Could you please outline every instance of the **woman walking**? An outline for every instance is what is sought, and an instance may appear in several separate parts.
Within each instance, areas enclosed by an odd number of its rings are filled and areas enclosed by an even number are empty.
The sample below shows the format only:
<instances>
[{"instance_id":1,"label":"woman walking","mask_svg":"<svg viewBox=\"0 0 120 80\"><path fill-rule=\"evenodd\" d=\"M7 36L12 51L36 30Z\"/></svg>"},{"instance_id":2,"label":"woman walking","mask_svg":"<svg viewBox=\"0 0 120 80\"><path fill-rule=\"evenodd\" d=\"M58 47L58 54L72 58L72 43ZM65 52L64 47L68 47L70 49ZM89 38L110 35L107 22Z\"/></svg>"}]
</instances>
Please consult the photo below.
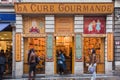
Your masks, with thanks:
<instances>
[{"instance_id":1,"label":"woman walking","mask_svg":"<svg viewBox=\"0 0 120 80\"><path fill-rule=\"evenodd\" d=\"M35 77L36 65L36 55L34 49L31 49L28 55L28 59L29 69L29 80L31 80L31 78L32 76L31 77L33 71L33 77Z\"/></svg>"}]
</instances>

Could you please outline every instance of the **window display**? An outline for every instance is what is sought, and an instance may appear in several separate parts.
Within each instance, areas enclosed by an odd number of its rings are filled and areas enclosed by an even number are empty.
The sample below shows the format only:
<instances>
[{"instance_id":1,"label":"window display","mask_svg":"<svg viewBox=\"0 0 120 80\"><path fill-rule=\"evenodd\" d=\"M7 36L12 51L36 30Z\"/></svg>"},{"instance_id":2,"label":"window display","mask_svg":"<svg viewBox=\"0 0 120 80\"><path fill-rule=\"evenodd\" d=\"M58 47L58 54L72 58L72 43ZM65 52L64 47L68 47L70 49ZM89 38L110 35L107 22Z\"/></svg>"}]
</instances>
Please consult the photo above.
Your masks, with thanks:
<instances>
[{"instance_id":1,"label":"window display","mask_svg":"<svg viewBox=\"0 0 120 80\"><path fill-rule=\"evenodd\" d=\"M45 46L46 46L45 42L45 38L29 38L26 40L28 44L28 49L27 47L28 51L30 48L34 48L35 52L40 59L40 61L38 65L37 63L36 70L36 74L44 74L45 72L45 52L46 54L45 50ZM24 67L24 72L27 73L28 73L28 70L25 69L29 66L25 64ZM25 59L26 58L29 55L25 55ZM25 60L24 63L28 61L25 61L28 59L26 59Z\"/></svg>"},{"instance_id":2,"label":"window display","mask_svg":"<svg viewBox=\"0 0 120 80\"><path fill-rule=\"evenodd\" d=\"M95 52L97 65L97 70L96 68L97 71L95 72L100 73L104 73L104 39L102 38L84 38L84 49L83 47L84 55L84 72L87 73L88 73L88 66L91 64L92 60L91 62L92 58L91 60L92 56L90 55L92 55L92 51L94 48Z\"/></svg>"}]
</instances>

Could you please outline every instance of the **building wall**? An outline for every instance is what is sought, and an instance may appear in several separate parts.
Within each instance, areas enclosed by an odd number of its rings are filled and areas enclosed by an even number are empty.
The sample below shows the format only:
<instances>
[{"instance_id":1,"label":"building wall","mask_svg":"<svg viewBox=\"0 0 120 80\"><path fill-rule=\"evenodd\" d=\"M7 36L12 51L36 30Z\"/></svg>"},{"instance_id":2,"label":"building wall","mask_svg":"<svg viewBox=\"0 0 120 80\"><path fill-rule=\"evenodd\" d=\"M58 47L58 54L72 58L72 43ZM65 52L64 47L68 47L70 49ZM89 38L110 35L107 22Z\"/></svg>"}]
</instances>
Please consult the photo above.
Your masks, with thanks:
<instances>
[{"instance_id":1,"label":"building wall","mask_svg":"<svg viewBox=\"0 0 120 80\"><path fill-rule=\"evenodd\" d=\"M55 20L54 15L45 15L45 32L48 33L53 33L55 30ZM52 62L45 62L45 74L48 75L54 74L54 61ZM50 67L51 66L53 67Z\"/></svg>"},{"instance_id":2,"label":"building wall","mask_svg":"<svg viewBox=\"0 0 120 80\"><path fill-rule=\"evenodd\" d=\"M120 0L115 0L115 7L120 7Z\"/></svg>"},{"instance_id":3,"label":"building wall","mask_svg":"<svg viewBox=\"0 0 120 80\"><path fill-rule=\"evenodd\" d=\"M115 59L115 68L116 70L120 70L120 4L119 6L120 2L119 0L116 1L115 2L115 10L114 14L115 12L114 16L115 14L114 19L114 50L115 56L114 54L115 58L114 61Z\"/></svg>"},{"instance_id":4,"label":"building wall","mask_svg":"<svg viewBox=\"0 0 120 80\"><path fill-rule=\"evenodd\" d=\"M115 4L114 17L114 51L115 55L114 53L115 59L114 57L115 63L114 62L115 67L115 70L118 70L116 71L120 70L120 7L119 3L120 5L120 0L115 0Z\"/></svg>"},{"instance_id":5,"label":"building wall","mask_svg":"<svg viewBox=\"0 0 120 80\"><path fill-rule=\"evenodd\" d=\"M24 57L23 59L24 55L23 57L24 53L24 44L23 46L24 42L23 44L23 38L21 38L21 61L20 62L16 62L16 59L15 62L15 71L14 69L15 73L15 77L19 78L22 77L23 73L23 67L24 59L23 61ZM19 33L23 33L23 26L22 19L22 15L16 15L16 31L14 32ZM14 49L14 54L15 52L14 56L16 54ZM14 43L15 43L15 42L14 41Z\"/></svg>"},{"instance_id":6,"label":"building wall","mask_svg":"<svg viewBox=\"0 0 120 80\"><path fill-rule=\"evenodd\" d=\"M13 3L17 0L3 0L5 1L1 0L0 1L0 3Z\"/></svg>"},{"instance_id":7,"label":"building wall","mask_svg":"<svg viewBox=\"0 0 120 80\"><path fill-rule=\"evenodd\" d=\"M112 62L108 62L107 57L107 47L108 49L107 42L107 33L112 32L113 32L113 15L106 15L106 30L105 45L105 50L104 48L105 54L105 74L110 74L112 71ZM24 52L24 41L22 37L21 40L21 58L22 58L20 62L15 62L15 77L22 77L23 73L24 75L23 71L24 59L23 61L24 55L23 56ZM74 33L82 33L83 35L84 23L84 15L74 15ZM45 15L45 32L48 33L54 33L55 31L55 16L53 15ZM22 15L17 15L16 18L16 33L23 33L23 26L22 19ZM54 66L54 61L52 62L47 62L46 60L45 65L46 65L45 68L45 74L48 75L54 74L55 69ZM83 67L83 62L74 62L74 74L79 74L83 73L84 68ZM89 0L85 1L81 0L82 1L74 0L75 1L71 0L66 0L62 1L57 0L56 2L112 2L112 0L95 0L91 1ZM47 2L49 1L47 0L42 1L44 0L39 1L41 0L37 0L33 2ZM23 2L31 2L34 0L20 0ZM51 0L48 2L53 2L55 0ZM51 66L53 67L50 67Z\"/></svg>"},{"instance_id":8,"label":"building wall","mask_svg":"<svg viewBox=\"0 0 120 80\"><path fill-rule=\"evenodd\" d=\"M74 32L77 33L83 33L83 30L84 26L83 28L84 24L84 16L82 15L75 15L74 20ZM83 66L83 62L74 62L74 66L75 64L74 69L74 74L82 74L84 70ZM82 40L82 39L81 38L81 40Z\"/></svg>"},{"instance_id":9,"label":"building wall","mask_svg":"<svg viewBox=\"0 0 120 80\"><path fill-rule=\"evenodd\" d=\"M23 65L24 62L23 57L24 59L23 53L24 55L24 44L23 46L24 42L22 37L21 39L21 44L22 42L21 46L21 50L22 50L21 54L21 58L22 58L20 62L15 62L15 71L14 69L15 73L15 77L22 77L23 73L23 66L20 65ZM45 18L45 24L46 22L45 27L46 27L45 30L46 33L52 33L54 32L55 24L55 19L54 15L46 15ZM83 25L84 19L83 15L75 15L74 20L74 24L75 22L74 27L74 32L77 33L83 33L83 29L84 23ZM106 36L105 39L105 74L110 74L112 71L112 62L108 62L107 59L107 38ZM23 33L23 26L22 19L22 15L17 15L16 20L16 33ZM112 15L107 15L106 18L106 33L113 32L112 26L113 24L112 19L113 21ZM54 74L54 66L54 62L45 62L45 74L47 75ZM75 62L74 65L75 65L74 68L74 74L82 74L84 69L83 66L83 62ZM49 67L52 66L53 66L53 67ZM107 36L107 34L105 35Z\"/></svg>"},{"instance_id":10,"label":"building wall","mask_svg":"<svg viewBox=\"0 0 120 80\"><path fill-rule=\"evenodd\" d=\"M107 59L107 55L108 57L107 52L107 47L108 49L107 42L108 39L107 38L107 33L112 32L113 32L113 15L107 15L106 18L106 32L105 45L105 73L108 74L112 74L112 66L113 62L108 62Z\"/></svg>"},{"instance_id":11,"label":"building wall","mask_svg":"<svg viewBox=\"0 0 120 80\"><path fill-rule=\"evenodd\" d=\"M7 14L11 13L15 13L15 11L13 5L13 3L17 0L10 0L2 1L0 0L0 13L9 13ZM15 77L15 69L16 71L15 66L16 66L15 61L15 57L14 53L15 49L15 42L14 44L15 38L15 22L10 21L8 22L12 22L12 25L10 26L14 27L12 29L12 46L13 44L12 49L12 54L13 52L12 61L13 64L12 65L12 77ZM2 21L1 20L1 22L2 22Z\"/></svg>"},{"instance_id":12,"label":"building wall","mask_svg":"<svg viewBox=\"0 0 120 80\"><path fill-rule=\"evenodd\" d=\"M24 55L23 56L24 52L24 41L22 37L21 40L21 58L22 58L20 62L15 62L15 54L13 56L13 76L18 77L22 77L23 73L23 69ZM23 2L112 2L112 0L91 0L93 1L89 0L61 0L63 1L59 0L21 0L22 3ZM82 33L83 31L83 24L84 26L83 21L84 23L83 17L84 19L83 15L75 15L74 20L74 32L77 33L77 32ZM45 32L49 33L49 32L53 33L55 31L54 26L55 28L54 23L55 25L54 15L46 15L45 18L46 23L45 28L46 26ZM14 48L15 46L15 33L23 33L23 26L22 19L22 15L16 15L16 28L13 32L13 46ZM105 38L105 68L106 72L105 73L107 74L112 71L112 62L108 62L107 59L107 38ZM112 25L113 27L113 18L112 20L113 16L112 15L108 15L106 20L106 30L107 34L109 32L113 32ZM115 38L115 42L118 41L120 41L120 37L119 34L120 30L119 25L120 27L120 19L115 19L115 35L114 33ZM115 48L115 63L116 67L120 67L120 46L118 45L116 45ZM84 73L83 72L83 62L75 62L75 66L74 68L75 72L73 73L78 74ZM46 65L46 70L45 74L54 74L54 67L50 67L49 69L49 66L54 66L54 62L47 62L45 63ZM0 12L14 12L14 7L10 8L4 8L0 9ZM115 7L120 7L120 1L118 0L115 3ZM9 0L6 2L5 3L13 3L16 1L14 0ZM15 47L14 49L13 47L13 53L15 53ZM1 0L0 1L0 3L4 3L5 2L1 2ZM17 0L18 3L20 0Z\"/></svg>"}]
</instances>

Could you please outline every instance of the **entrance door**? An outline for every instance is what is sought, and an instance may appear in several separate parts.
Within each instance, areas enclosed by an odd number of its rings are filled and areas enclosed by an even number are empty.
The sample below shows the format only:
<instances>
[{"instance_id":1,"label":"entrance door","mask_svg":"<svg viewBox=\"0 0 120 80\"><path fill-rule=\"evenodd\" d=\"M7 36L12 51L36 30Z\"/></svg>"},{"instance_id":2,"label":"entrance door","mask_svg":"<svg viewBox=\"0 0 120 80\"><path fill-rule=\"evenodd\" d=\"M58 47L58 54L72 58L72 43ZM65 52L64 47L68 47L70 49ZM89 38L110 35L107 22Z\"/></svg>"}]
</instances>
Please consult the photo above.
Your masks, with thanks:
<instances>
[{"instance_id":1,"label":"entrance door","mask_svg":"<svg viewBox=\"0 0 120 80\"><path fill-rule=\"evenodd\" d=\"M31 48L34 48L36 54L40 57L40 61L38 65L37 63L36 69L36 73L39 74L45 74L45 52L46 54L45 49L45 38L26 38L25 41L25 46L24 44L25 48L24 46L25 50L24 53L25 51L24 58L24 73L28 73L28 69L29 69L27 62L28 52Z\"/></svg>"},{"instance_id":2,"label":"entrance door","mask_svg":"<svg viewBox=\"0 0 120 80\"><path fill-rule=\"evenodd\" d=\"M13 58L12 49L12 45L13 47L12 42L12 31L1 31L0 34L0 52L3 52L6 59L5 67L4 76L12 76L12 58L13 60L12 56ZM0 27L2 27L1 25ZM9 30L9 29L8 28L8 30Z\"/></svg>"},{"instance_id":3,"label":"entrance door","mask_svg":"<svg viewBox=\"0 0 120 80\"><path fill-rule=\"evenodd\" d=\"M104 57L105 59L104 54L105 56L104 51L104 47L105 49L104 44L104 38L84 38L84 43L83 47L85 48L83 48L84 54L84 73L89 73L88 70L88 66L91 62L90 59L91 53L91 49L94 48L96 53L97 66L96 69L97 74L101 74L102 72L102 75L105 71L105 64Z\"/></svg>"},{"instance_id":4,"label":"entrance door","mask_svg":"<svg viewBox=\"0 0 120 80\"><path fill-rule=\"evenodd\" d=\"M65 59L66 67L65 74L71 74L72 72L72 61L73 47L73 38L71 37L57 37L55 38L56 42L55 45L56 43L56 73L58 73L58 69L57 60L57 52L60 50L62 50L65 56L66 61Z\"/></svg>"}]
</instances>

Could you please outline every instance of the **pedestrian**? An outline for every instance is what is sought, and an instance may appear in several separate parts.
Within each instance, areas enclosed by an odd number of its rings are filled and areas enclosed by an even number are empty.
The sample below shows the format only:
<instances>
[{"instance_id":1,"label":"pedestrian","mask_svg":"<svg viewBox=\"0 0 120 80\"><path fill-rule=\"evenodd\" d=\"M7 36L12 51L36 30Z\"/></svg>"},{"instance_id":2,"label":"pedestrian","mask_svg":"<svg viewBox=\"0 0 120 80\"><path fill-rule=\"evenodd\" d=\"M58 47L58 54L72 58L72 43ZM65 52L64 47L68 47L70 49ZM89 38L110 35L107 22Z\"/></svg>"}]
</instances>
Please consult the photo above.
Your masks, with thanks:
<instances>
[{"instance_id":1,"label":"pedestrian","mask_svg":"<svg viewBox=\"0 0 120 80\"><path fill-rule=\"evenodd\" d=\"M5 70L6 74L9 73L9 67L8 63L9 59L8 61L9 53L9 51L7 49L4 54L5 54L6 59L6 63L5 68L6 66L6 72Z\"/></svg>"},{"instance_id":2,"label":"pedestrian","mask_svg":"<svg viewBox=\"0 0 120 80\"><path fill-rule=\"evenodd\" d=\"M62 52L61 57L63 61L63 66L64 72L65 74L66 66L66 61L65 56L66 58L65 52L66 51Z\"/></svg>"},{"instance_id":3,"label":"pedestrian","mask_svg":"<svg viewBox=\"0 0 120 80\"><path fill-rule=\"evenodd\" d=\"M13 52L9 51L8 61L8 65L9 73L12 73L12 53Z\"/></svg>"},{"instance_id":4,"label":"pedestrian","mask_svg":"<svg viewBox=\"0 0 120 80\"><path fill-rule=\"evenodd\" d=\"M89 71L91 67L91 71L92 75L91 80L96 80L96 65L97 67L96 58L96 52L94 48L92 48L91 52L92 50L91 59L91 63L88 69Z\"/></svg>"},{"instance_id":5,"label":"pedestrian","mask_svg":"<svg viewBox=\"0 0 120 80\"><path fill-rule=\"evenodd\" d=\"M34 78L36 74L35 71L36 73L36 57L35 50L34 49L30 49L29 53L28 54L28 58L29 70L29 80L31 80L32 77ZM32 75L33 75L34 76L32 76Z\"/></svg>"},{"instance_id":6,"label":"pedestrian","mask_svg":"<svg viewBox=\"0 0 120 80\"><path fill-rule=\"evenodd\" d=\"M5 69L6 59L4 54L4 50L1 50L0 55L0 80L4 79L3 78L3 76Z\"/></svg>"},{"instance_id":7,"label":"pedestrian","mask_svg":"<svg viewBox=\"0 0 120 80\"><path fill-rule=\"evenodd\" d=\"M65 55L64 57L63 53L61 49L58 53L58 55L57 60L58 58L57 62L58 66L58 70L60 75L64 73L65 67Z\"/></svg>"}]
</instances>

